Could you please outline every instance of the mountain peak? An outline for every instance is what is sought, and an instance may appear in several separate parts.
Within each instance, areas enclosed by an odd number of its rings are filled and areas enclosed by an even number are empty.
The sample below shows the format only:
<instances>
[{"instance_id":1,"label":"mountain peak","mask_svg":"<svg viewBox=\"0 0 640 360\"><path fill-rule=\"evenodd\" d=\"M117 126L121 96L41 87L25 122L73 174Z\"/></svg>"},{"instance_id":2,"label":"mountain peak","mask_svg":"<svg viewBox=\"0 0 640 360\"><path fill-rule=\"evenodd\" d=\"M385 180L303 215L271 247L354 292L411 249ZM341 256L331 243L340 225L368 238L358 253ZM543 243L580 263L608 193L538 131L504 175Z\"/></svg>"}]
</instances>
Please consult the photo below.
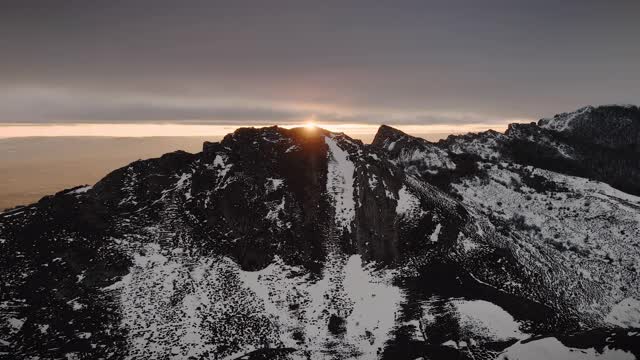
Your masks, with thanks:
<instances>
[{"instance_id":1,"label":"mountain peak","mask_svg":"<svg viewBox=\"0 0 640 360\"><path fill-rule=\"evenodd\" d=\"M552 118L541 119L537 124L542 128L567 135L573 138L609 148L615 148L630 147L638 149L640 145L640 108L634 105L603 105L601 106L585 106L573 112L557 114Z\"/></svg>"},{"instance_id":2,"label":"mountain peak","mask_svg":"<svg viewBox=\"0 0 640 360\"><path fill-rule=\"evenodd\" d=\"M555 131L569 131L573 127L575 119L584 116L588 114L595 109L593 106L586 106L576 110L572 112L566 112L554 115L553 118L544 118L538 121L538 125L543 128Z\"/></svg>"},{"instance_id":3,"label":"mountain peak","mask_svg":"<svg viewBox=\"0 0 640 360\"><path fill-rule=\"evenodd\" d=\"M379 128L373 140L372 145L379 147L384 147L391 142L394 142L404 137L410 137L410 136L398 129L383 124Z\"/></svg>"},{"instance_id":4,"label":"mountain peak","mask_svg":"<svg viewBox=\"0 0 640 360\"><path fill-rule=\"evenodd\" d=\"M603 179L638 190L637 156L624 149L603 149L573 135L575 130L591 128L579 122L568 134L540 128L534 124L513 125L507 134L488 131L432 143L383 124L370 147L346 135L319 128L242 128L214 143L205 142L202 153L175 152L118 168L94 186L77 187L43 199L38 203L0 214L0 278L5 296L0 303L0 327L0 352L20 358L34 354L60 359L83 348L88 358L229 357L250 357L284 351L299 357L366 358L415 358L432 353L405 353L415 345L431 350L436 357L460 350L470 354L517 347L542 334L574 334L594 327L610 347L616 344L611 325L637 327L639 281L637 275L640 199L595 181ZM494 330L483 309L506 320L511 330L502 335L502 319ZM592 124L601 108L585 109ZM587 346L605 343L589 332ZM636 340L627 336L616 342L622 346ZM459 345L473 337L473 346Z\"/></svg>"}]
</instances>

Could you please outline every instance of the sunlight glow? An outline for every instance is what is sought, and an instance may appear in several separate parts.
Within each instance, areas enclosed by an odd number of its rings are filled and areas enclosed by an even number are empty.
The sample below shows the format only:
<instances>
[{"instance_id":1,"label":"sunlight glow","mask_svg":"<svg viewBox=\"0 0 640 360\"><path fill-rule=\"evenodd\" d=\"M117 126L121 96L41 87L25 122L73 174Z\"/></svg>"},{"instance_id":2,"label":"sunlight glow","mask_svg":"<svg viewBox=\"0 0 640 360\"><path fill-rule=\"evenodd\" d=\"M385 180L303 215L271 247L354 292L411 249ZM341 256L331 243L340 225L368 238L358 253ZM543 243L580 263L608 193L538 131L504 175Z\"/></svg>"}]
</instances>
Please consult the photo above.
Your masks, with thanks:
<instances>
[{"instance_id":1,"label":"sunlight glow","mask_svg":"<svg viewBox=\"0 0 640 360\"><path fill-rule=\"evenodd\" d=\"M99 136L122 137L188 136L194 136L218 138L232 132L240 126L236 125L156 124L152 123L146 124L85 124L4 124L0 123L0 139L5 138L41 136ZM412 135L434 140L445 138L450 134L484 131L491 128L498 131L504 131L508 122L502 124L489 124L479 123L459 125L442 124L438 125L392 125L400 130ZM378 124L366 124L317 122L309 120L304 122L295 124L280 124L279 126L286 128L303 127L310 130L320 128L335 132L343 132L350 136L368 142L372 140L379 126ZM248 124L244 127L261 127L266 125Z\"/></svg>"}]
</instances>

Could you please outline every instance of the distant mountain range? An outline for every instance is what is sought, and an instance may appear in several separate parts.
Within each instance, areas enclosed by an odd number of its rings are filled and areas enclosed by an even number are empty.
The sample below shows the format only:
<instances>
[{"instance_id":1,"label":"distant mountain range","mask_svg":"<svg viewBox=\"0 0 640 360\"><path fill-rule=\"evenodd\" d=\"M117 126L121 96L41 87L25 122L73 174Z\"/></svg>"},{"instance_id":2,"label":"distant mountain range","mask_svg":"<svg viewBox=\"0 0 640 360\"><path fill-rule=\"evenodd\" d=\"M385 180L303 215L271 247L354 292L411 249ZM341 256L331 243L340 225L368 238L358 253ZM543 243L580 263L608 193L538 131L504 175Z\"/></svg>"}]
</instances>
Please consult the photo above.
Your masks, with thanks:
<instances>
[{"instance_id":1,"label":"distant mountain range","mask_svg":"<svg viewBox=\"0 0 640 360\"><path fill-rule=\"evenodd\" d=\"M323 129L241 128L217 143L205 142L201 153L174 152L119 168L92 186L75 187L44 198L37 203L0 213L0 358L135 359L344 359L356 358L413 359L541 359L546 358L633 359L640 355L640 109L636 106L587 107L529 124L512 124L504 134L493 131L456 136L434 143L382 125L371 145Z\"/></svg>"}]
</instances>

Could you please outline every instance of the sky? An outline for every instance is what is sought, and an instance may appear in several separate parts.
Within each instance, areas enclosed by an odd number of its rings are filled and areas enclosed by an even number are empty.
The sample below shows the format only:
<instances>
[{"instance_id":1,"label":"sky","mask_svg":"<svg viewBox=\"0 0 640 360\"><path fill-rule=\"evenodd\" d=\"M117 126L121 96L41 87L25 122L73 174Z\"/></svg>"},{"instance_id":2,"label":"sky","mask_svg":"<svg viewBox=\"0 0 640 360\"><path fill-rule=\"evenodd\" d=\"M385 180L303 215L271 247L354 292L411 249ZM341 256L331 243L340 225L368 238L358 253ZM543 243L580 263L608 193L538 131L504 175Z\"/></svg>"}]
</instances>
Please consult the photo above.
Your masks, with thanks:
<instances>
[{"instance_id":1,"label":"sky","mask_svg":"<svg viewBox=\"0 0 640 360\"><path fill-rule=\"evenodd\" d=\"M3 0L0 4L0 137L35 135L113 134L146 135L202 134L203 130L278 124L290 126L311 121L337 129L371 129L382 123L424 131L457 132L505 128L509 122L531 121L588 105L619 103L640 104L640 21L640 1L543 0L531 1L276 1L263 1L71 0L63 1Z\"/></svg>"}]
</instances>

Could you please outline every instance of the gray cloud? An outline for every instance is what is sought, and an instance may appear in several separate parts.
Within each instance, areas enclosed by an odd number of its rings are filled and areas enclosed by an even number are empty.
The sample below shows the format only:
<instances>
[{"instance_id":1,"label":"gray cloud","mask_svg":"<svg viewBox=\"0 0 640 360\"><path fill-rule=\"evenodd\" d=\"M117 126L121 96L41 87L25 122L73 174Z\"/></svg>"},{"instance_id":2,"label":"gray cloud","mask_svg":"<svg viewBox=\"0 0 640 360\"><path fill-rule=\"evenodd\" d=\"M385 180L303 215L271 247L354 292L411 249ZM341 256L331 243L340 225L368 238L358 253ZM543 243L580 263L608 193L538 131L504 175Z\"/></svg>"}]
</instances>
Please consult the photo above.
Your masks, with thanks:
<instances>
[{"instance_id":1,"label":"gray cloud","mask_svg":"<svg viewBox=\"0 0 640 360\"><path fill-rule=\"evenodd\" d=\"M325 123L373 124L402 124L407 125L442 124L504 123L507 119L472 113L433 112L428 113L422 112L412 113L386 109L372 110L368 108L360 109L351 108L334 110L318 105L310 104L291 104L259 101L248 99L216 99L185 97L153 96L121 93L85 93L60 89L23 88L12 91L0 93L0 115L14 123L123 123L140 122L159 123L256 125L277 124L296 124L310 120Z\"/></svg>"},{"instance_id":2,"label":"gray cloud","mask_svg":"<svg viewBox=\"0 0 640 360\"><path fill-rule=\"evenodd\" d=\"M0 93L14 94L0 101L0 122L99 121L191 121L274 122L308 116L333 117L335 121L406 121L410 123L468 122L474 119L538 118L592 103L640 103L640 48L635 45L640 34L637 18L639 1L495 1L326 1L315 3L292 1L193 1L179 2L165 0L115 1L69 1L6 0L0 6ZM73 100L61 95L42 95L52 89L63 89ZM342 112L312 109L303 104L346 110ZM225 104L225 99L246 99L245 103ZM444 116L462 112L465 116ZM41 89L30 93L21 89ZM123 94L136 94L132 100ZM209 98L214 104L201 103Z\"/></svg>"},{"instance_id":3,"label":"gray cloud","mask_svg":"<svg viewBox=\"0 0 640 360\"><path fill-rule=\"evenodd\" d=\"M99 93L84 93L65 90L29 88L3 94L0 98L0 115L17 123L109 123L150 122L214 123L233 124L246 122L263 123L298 121L304 117L304 113L268 106L247 104L243 106L203 100L196 102L181 98L138 96L129 94Z\"/></svg>"}]
</instances>

